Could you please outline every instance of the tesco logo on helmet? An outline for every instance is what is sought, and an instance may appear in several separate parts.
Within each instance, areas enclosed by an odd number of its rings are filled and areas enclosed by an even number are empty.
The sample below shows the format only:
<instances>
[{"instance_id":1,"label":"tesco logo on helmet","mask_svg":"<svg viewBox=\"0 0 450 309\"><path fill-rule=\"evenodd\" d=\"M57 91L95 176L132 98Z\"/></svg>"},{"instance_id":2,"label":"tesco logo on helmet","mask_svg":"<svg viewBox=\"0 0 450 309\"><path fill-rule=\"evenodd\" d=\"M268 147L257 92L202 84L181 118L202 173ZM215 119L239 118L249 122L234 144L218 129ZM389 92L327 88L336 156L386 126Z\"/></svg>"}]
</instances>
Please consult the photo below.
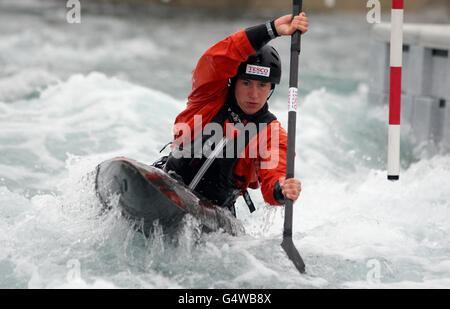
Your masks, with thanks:
<instances>
[{"instance_id":1,"label":"tesco logo on helmet","mask_svg":"<svg viewBox=\"0 0 450 309\"><path fill-rule=\"evenodd\" d=\"M247 64L246 70L246 74L262 76L266 77L270 77L270 68L261 66Z\"/></svg>"}]
</instances>

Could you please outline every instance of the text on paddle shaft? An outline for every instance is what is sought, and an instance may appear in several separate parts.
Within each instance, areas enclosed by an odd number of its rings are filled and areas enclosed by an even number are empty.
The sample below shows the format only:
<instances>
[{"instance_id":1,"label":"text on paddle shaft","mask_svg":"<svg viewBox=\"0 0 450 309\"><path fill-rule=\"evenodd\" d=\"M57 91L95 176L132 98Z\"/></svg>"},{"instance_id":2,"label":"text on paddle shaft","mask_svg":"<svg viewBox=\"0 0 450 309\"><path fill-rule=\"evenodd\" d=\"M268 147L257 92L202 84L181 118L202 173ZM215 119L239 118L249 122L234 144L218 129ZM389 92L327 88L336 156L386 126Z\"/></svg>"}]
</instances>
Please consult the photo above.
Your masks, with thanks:
<instances>
[{"instance_id":1,"label":"text on paddle shaft","mask_svg":"<svg viewBox=\"0 0 450 309\"><path fill-rule=\"evenodd\" d=\"M190 295L187 293L184 295L179 296L178 301L179 304L202 304L208 307L211 303L236 304L270 304L271 302L270 298L272 294L260 294L248 293L250 294L243 293L229 294L227 293L222 295L222 297L213 296L197 295Z\"/></svg>"}]
</instances>

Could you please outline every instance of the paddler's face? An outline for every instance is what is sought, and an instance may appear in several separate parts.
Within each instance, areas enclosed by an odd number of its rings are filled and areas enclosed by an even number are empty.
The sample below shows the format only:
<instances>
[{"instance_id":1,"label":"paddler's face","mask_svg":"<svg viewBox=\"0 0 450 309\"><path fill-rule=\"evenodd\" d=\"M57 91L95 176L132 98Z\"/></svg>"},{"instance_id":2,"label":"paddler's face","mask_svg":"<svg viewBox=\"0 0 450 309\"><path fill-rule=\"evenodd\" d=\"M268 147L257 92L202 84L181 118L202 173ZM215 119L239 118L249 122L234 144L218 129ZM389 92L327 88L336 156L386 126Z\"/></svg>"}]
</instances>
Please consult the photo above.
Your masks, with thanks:
<instances>
[{"instance_id":1,"label":"paddler's face","mask_svg":"<svg viewBox=\"0 0 450 309\"><path fill-rule=\"evenodd\" d=\"M251 115L256 113L263 107L266 102L270 92L271 88L271 83L253 80L243 79L238 78L236 82L235 89L235 95L237 103L244 113Z\"/></svg>"}]
</instances>

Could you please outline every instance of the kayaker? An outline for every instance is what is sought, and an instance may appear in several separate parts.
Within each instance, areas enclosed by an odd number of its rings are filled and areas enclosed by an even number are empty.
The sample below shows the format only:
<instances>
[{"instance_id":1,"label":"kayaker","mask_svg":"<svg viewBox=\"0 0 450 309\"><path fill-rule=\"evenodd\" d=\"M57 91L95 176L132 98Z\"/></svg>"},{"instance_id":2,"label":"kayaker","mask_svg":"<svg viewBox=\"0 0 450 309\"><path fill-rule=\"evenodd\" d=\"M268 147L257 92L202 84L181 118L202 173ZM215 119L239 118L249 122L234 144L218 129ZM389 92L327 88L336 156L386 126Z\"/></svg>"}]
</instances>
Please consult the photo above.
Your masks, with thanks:
<instances>
[{"instance_id":1,"label":"kayaker","mask_svg":"<svg viewBox=\"0 0 450 309\"><path fill-rule=\"evenodd\" d=\"M195 188L195 193L208 199L218 206L227 207L235 214L234 204L238 196L243 195L251 210L255 210L246 188L256 189L260 188L265 201L272 205L283 205L286 198L297 200L301 191L301 182L294 178L285 180L286 170L287 134L277 119L269 110L268 100L281 78L281 62L278 52L266 43L279 36L289 36L298 29L304 34L308 31L308 19L304 12L297 16L287 15L263 24L240 30L210 47L199 60L192 76L192 91L188 98L186 109L178 115L175 121L174 132L175 141L171 145L172 150L163 169L189 185L193 181L209 155L205 153L205 149L209 149L211 154L219 144L217 137L227 136L228 141L244 136L242 128L256 128L254 133L249 129L242 148L228 143L202 176ZM201 155L194 148L202 150Z\"/></svg>"}]
</instances>

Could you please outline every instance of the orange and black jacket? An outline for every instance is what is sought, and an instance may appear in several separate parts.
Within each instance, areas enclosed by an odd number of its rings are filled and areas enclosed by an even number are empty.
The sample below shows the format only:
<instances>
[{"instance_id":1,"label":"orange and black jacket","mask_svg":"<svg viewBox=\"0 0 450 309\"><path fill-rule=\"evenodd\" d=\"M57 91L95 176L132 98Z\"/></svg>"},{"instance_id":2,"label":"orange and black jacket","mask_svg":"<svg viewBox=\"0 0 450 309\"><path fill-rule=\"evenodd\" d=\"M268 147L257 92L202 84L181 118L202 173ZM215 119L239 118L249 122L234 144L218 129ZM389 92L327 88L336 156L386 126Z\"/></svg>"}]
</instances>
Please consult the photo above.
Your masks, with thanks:
<instances>
[{"instance_id":1,"label":"orange and black jacket","mask_svg":"<svg viewBox=\"0 0 450 309\"><path fill-rule=\"evenodd\" d=\"M175 141L172 145L172 149L191 143L197 138L206 125L212 122L217 122L224 127L224 133L228 136L234 135L227 131L225 124L230 123L230 118L228 114L231 110L240 115L244 124L251 122L258 123L262 122L266 123L246 145L245 152L232 161L220 158L216 159L208 172L211 176L206 175L202 190L196 189L202 195L216 203L224 202L213 199L215 192L221 191L226 192L230 188L235 192L243 193L247 188L255 189L260 188L265 201L272 205L281 205L285 202L278 181L280 177L285 177L286 169L287 134L275 116L269 112L267 103L260 112L255 115L245 115L235 102L234 91L230 90L230 80L237 75L239 65L271 39L264 25L260 25L238 31L209 48L200 59L192 75L192 91L188 98L186 109L179 114L175 120L174 133ZM171 170L182 176L187 185L201 165L204 160L190 158L182 164L170 156L166 168L167 172ZM227 174L224 179L219 176L223 174ZM248 155L256 152L256 156Z\"/></svg>"}]
</instances>

